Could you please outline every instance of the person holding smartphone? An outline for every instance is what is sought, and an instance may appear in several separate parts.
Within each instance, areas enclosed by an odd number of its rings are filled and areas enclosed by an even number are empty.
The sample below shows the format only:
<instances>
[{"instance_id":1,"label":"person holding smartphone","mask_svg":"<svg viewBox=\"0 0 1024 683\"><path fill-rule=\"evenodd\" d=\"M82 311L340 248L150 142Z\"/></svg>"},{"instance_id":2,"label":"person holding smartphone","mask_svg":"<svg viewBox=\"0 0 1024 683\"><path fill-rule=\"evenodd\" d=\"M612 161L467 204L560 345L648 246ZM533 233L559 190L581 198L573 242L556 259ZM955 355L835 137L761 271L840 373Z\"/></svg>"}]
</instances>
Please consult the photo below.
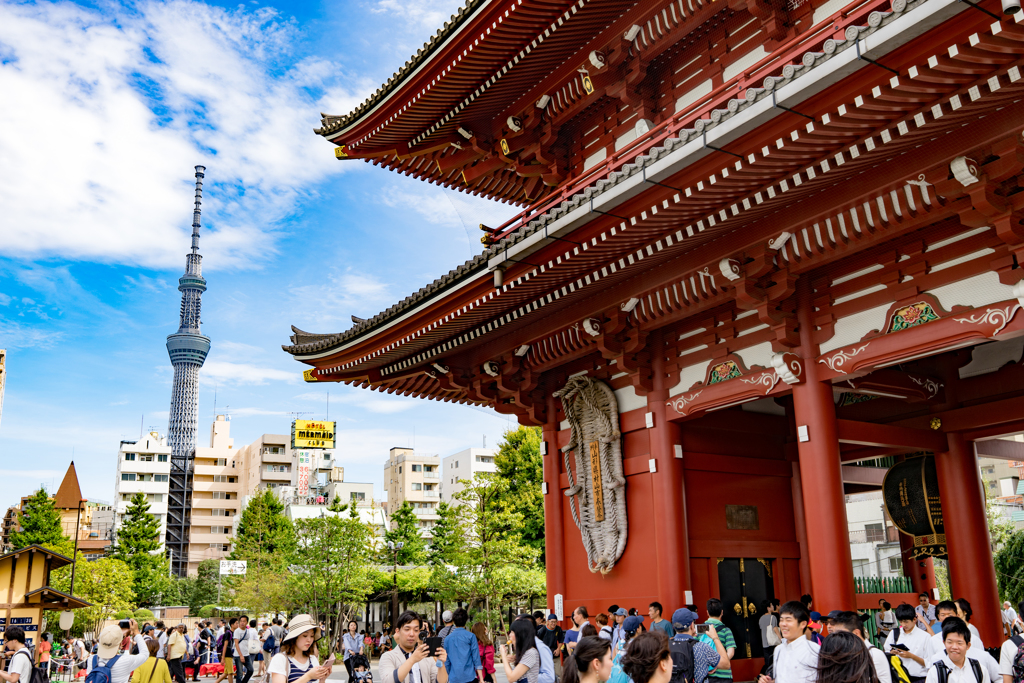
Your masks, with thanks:
<instances>
[{"instance_id":1,"label":"person holding smartphone","mask_svg":"<svg viewBox=\"0 0 1024 683\"><path fill-rule=\"evenodd\" d=\"M513 622L508 637L508 641L503 647L503 654L502 661L508 683L515 683L524 679L528 683L538 683L540 668L540 655L536 645L536 631L532 622L524 619Z\"/></svg>"},{"instance_id":2,"label":"person holding smartphone","mask_svg":"<svg viewBox=\"0 0 1024 683\"><path fill-rule=\"evenodd\" d=\"M887 654L896 654L901 658L912 683L922 683L927 675L926 660L932 655L931 640L931 634L918 627L918 616L914 607L907 604L901 604L895 608L895 615L900 627L893 630L886 639L883 649Z\"/></svg>"},{"instance_id":3,"label":"person holding smartphone","mask_svg":"<svg viewBox=\"0 0 1024 683\"><path fill-rule=\"evenodd\" d=\"M309 683L313 681L325 683L332 670L335 658L333 654L324 665L319 664L316 642L321 636L321 630L309 614L299 614L289 622L285 638L281 645L280 652L272 658L268 671L271 677L270 683Z\"/></svg>"},{"instance_id":4,"label":"person holding smartphone","mask_svg":"<svg viewBox=\"0 0 1024 683\"><path fill-rule=\"evenodd\" d=\"M428 645L420 642L419 636L422 622L420 617L416 612L406 611L399 616L395 625L395 648L381 655L379 663L379 680L383 683L448 683L448 673L445 665L447 654L442 646L437 649L436 657L430 657Z\"/></svg>"}]
</instances>

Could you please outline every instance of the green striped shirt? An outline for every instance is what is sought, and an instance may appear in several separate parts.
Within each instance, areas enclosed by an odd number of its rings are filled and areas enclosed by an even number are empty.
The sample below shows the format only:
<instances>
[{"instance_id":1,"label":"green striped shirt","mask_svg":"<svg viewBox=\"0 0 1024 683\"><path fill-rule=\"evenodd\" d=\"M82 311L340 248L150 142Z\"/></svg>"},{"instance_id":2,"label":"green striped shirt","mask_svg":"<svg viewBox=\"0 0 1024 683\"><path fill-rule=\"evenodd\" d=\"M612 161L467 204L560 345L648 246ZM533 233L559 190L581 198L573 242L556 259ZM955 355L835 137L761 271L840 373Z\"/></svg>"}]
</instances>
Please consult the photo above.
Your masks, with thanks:
<instances>
[{"instance_id":1,"label":"green striped shirt","mask_svg":"<svg viewBox=\"0 0 1024 683\"><path fill-rule=\"evenodd\" d=\"M718 636L725 650L736 647L736 642L732 631L718 619L710 618L707 623L713 625ZM731 669L727 670L714 670L713 673L709 674L709 678L732 681L733 677ZM714 644L708 635L701 638L707 638L710 646L714 648Z\"/></svg>"}]
</instances>

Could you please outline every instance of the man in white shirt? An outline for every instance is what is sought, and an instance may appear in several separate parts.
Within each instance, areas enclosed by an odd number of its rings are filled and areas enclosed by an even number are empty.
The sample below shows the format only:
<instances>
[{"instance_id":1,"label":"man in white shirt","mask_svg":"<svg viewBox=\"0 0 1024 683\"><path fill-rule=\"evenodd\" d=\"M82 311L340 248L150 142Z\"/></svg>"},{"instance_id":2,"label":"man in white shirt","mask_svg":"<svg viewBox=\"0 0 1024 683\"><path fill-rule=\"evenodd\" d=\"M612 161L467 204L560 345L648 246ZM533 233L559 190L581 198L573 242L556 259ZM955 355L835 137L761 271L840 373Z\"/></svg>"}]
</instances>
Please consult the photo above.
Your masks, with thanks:
<instances>
[{"instance_id":1,"label":"man in white shirt","mask_svg":"<svg viewBox=\"0 0 1024 683\"><path fill-rule=\"evenodd\" d=\"M25 645L25 635L23 629L12 625L5 631L5 649L9 653L8 660L8 671L0 671L0 680L10 683L29 683L34 662L33 656Z\"/></svg>"},{"instance_id":2,"label":"man in white shirt","mask_svg":"<svg viewBox=\"0 0 1024 683\"><path fill-rule=\"evenodd\" d=\"M964 621L958 617L950 617L942 623L943 643L946 654L928 669L926 683L990 683L989 676L985 668L978 661L967 656L971 640L971 632ZM940 677L940 667L945 672L944 681Z\"/></svg>"},{"instance_id":3,"label":"man in white shirt","mask_svg":"<svg viewBox=\"0 0 1024 683\"><path fill-rule=\"evenodd\" d=\"M879 683L892 683L889 665L887 658L883 652L873 645L865 638L863 623L856 612L842 612L830 619L829 628L829 634L839 631L844 631L854 634L864 642L875 670Z\"/></svg>"},{"instance_id":4,"label":"man in white shirt","mask_svg":"<svg viewBox=\"0 0 1024 683\"><path fill-rule=\"evenodd\" d=\"M235 654L234 656L236 683L248 683L253 674L253 654L249 654L249 643L242 643L255 636L249 633L249 621L247 615L241 615L239 619L237 626L233 634L235 649Z\"/></svg>"},{"instance_id":5,"label":"man in white shirt","mask_svg":"<svg viewBox=\"0 0 1024 683\"><path fill-rule=\"evenodd\" d=\"M999 672L1001 676L1002 683L1013 683L1013 664L1019 649L1024 643L1024 637L1018 635L1012 637L1004 642L1000 649ZM1024 614L1024 600L1018 606L1018 614ZM993 683L1000 683L996 679Z\"/></svg>"},{"instance_id":6,"label":"man in white shirt","mask_svg":"<svg viewBox=\"0 0 1024 683\"><path fill-rule=\"evenodd\" d=\"M108 665L110 661L117 657L116 661L110 666L111 683L127 683L132 672L144 663L150 657L144 636L139 633L137 623L133 618L129 623L129 629L122 629L116 624L112 624L104 628L99 635L98 641L97 654L89 657L87 661L87 676L95 667ZM131 654L127 651L118 655L118 651L122 640L125 635L130 636L138 650L138 654Z\"/></svg>"},{"instance_id":7,"label":"man in white shirt","mask_svg":"<svg viewBox=\"0 0 1024 683\"><path fill-rule=\"evenodd\" d=\"M932 653L931 642L931 634L917 627L917 614L914 608L906 604L900 604L895 610L895 615L900 627L893 630L886 639L883 648L886 654L898 654L901 658L912 683L918 683L924 679L927 673L926 662Z\"/></svg>"},{"instance_id":8,"label":"man in white shirt","mask_svg":"<svg viewBox=\"0 0 1024 683\"><path fill-rule=\"evenodd\" d=\"M757 683L816 683L819 646L806 638L805 634L810 617L807 609L802 602L791 601L782 605L779 612L779 626L783 640L774 650L772 676L760 675Z\"/></svg>"},{"instance_id":9,"label":"man in white shirt","mask_svg":"<svg viewBox=\"0 0 1024 683\"><path fill-rule=\"evenodd\" d=\"M938 622L936 615L936 611L935 606L931 605L928 593L923 592L919 594L919 605L916 607L915 612L918 618L918 627L931 633Z\"/></svg>"},{"instance_id":10,"label":"man in white shirt","mask_svg":"<svg viewBox=\"0 0 1024 683\"><path fill-rule=\"evenodd\" d=\"M1013 636L1012 628L1018 617L1017 613L1013 608L1009 601L1005 601L1002 606L1002 621L1005 635L1008 639Z\"/></svg>"},{"instance_id":11,"label":"man in white shirt","mask_svg":"<svg viewBox=\"0 0 1024 683\"><path fill-rule=\"evenodd\" d=\"M166 647L168 639L164 622L162 620L158 620L155 624L155 636L159 645L158 651L156 655L158 659L166 659Z\"/></svg>"},{"instance_id":12,"label":"man in white shirt","mask_svg":"<svg viewBox=\"0 0 1024 683\"><path fill-rule=\"evenodd\" d=\"M926 661L926 666L931 667L936 661L941 661L946 654L945 649L943 627L946 620L951 617L957 617L956 604L951 601L941 601L936 607L938 622L936 626L939 632L931 637L932 656ZM988 673L990 681L999 683L999 667L995 659L979 646L972 633L972 637L966 655L969 658L977 660ZM970 632L970 624L967 628Z\"/></svg>"}]
</instances>

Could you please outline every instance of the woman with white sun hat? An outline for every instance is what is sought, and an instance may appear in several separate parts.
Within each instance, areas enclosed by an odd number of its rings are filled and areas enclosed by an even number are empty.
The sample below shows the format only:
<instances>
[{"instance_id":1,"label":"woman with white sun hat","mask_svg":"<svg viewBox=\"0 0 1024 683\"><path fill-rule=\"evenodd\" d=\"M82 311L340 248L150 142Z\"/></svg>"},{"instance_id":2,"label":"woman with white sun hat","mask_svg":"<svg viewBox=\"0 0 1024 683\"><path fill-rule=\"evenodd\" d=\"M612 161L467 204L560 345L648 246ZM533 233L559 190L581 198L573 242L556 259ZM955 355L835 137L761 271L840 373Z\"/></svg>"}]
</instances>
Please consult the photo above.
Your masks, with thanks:
<instances>
[{"instance_id":1,"label":"woman with white sun hat","mask_svg":"<svg viewBox=\"0 0 1024 683\"><path fill-rule=\"evenodd\" d=\"M300 614L291 619L288 624L286 633L280 645L280 650L271 660L268 670L271 678L269 683L309 683L315 680L324 683L331 672L334 660L333 656L321 667L317 655L316 641L321 638L321 630L309 614Z\"/></svg>"}]
</instances>

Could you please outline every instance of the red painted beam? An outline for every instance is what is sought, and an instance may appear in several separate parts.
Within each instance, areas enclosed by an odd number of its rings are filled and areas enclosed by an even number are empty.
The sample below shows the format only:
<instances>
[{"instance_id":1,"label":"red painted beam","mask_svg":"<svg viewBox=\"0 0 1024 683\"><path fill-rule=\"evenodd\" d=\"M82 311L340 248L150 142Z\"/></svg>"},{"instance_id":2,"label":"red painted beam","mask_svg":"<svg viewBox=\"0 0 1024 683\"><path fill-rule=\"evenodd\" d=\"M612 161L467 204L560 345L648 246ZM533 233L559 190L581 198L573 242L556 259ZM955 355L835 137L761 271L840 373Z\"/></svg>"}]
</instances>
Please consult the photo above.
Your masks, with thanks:
<instances>
[{"instance_id":1,"label":"red painted beam","mask_svg":"<svg viewBox=\"0 0 1024 683\"><path fill-rule=\"evenodd\" d=\"M837 430L840 443L855 444L864 446L910 448L935 452L943 452L946 448L946 439L943 433L928 430L838 419Z\"/></svg>"},{"instance_id":2,"label":"red painted beam","mask_svg":"<svg viewBox=\"0 0 1024 683\"><path fill-rule=\"evenodd\" d=\"M1024 443L1016 441L997 439L976 441L975 444L977 455L986 457L1017 461L1024 461Z\"/></svg>"},{"instance_id":3,"label":"red painted beam","mask_svg":"<svg viewBox=\"0 0 1024 683\"><path fill-rule=\"evenodd\" d=\"M851 465L844 465L842 468L842 475L844 484L854 484L881 487L885 476L888 470L885 468L867 467L863 467Z\"/></svg>"}]
</instances>

